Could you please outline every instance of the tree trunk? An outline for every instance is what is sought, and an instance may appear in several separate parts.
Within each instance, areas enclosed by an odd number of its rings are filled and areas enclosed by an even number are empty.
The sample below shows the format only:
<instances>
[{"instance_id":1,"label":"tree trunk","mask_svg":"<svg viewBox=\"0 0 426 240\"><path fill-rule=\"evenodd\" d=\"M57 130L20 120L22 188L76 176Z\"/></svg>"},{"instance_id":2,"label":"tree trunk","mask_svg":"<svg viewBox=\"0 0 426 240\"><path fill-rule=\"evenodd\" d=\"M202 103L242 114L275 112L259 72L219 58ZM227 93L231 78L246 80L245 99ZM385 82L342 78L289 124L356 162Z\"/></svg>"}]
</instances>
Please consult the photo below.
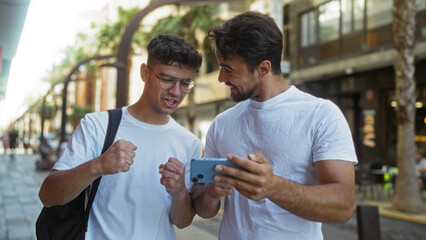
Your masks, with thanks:
<instances>
[{"instance_id":1,"label":"tree trunk","mask_svg":"<svg viewBox=\"0 0 426 240\"><path fill-rule=\"evenodd\" d=\"M415 0L394 0L394 9L393 30L396 54L396 59L394 64L396 88L396 97L397 103L396 114L398 123L397 148L397 159L398 175L396 180L395 193L393 204L396 209L405 212L418 213L424 210L423 205L416 178L415 169L415 160L416 148L414 140L415 114L415 106L416 94L415 96L416 83L414 77L415 68L413 51L415 39Z\"/></svg>"},{"instance_id":2,"label":"tree trunk","mask_svg":"<svg viewBox=\"0 0 426 240\"><path fill-rule=\"evenodd\" d=\"M189 126L189 130L193 133L194 133L194 123L196 115L195 111L195 107L194 94L195 89L192 90L192 91L187 94L188 100L188 104L186 114L187 112L187 118Z\"/></svg>"}]
</instances>

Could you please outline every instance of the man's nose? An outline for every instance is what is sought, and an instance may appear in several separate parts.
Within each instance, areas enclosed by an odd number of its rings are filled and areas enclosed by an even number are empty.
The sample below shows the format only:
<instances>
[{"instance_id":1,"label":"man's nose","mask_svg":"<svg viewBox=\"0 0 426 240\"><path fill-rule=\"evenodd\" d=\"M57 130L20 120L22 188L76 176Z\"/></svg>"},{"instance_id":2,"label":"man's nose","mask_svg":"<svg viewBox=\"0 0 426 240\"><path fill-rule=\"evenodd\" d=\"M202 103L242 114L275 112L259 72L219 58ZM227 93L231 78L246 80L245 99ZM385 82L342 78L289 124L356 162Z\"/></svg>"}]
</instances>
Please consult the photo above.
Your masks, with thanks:
<instances>
[{"instance_id":1,"label":"man's nose","mask_svg":"<svg viewBox=\"0 0 426 240\"><path fill-rule=\"evenodd\" d=\"M226 75L223 71L225 70L222 69L219 71L218 80L221 84L222 83L227 82Z\"/></svg>"},{"instance_id":2,"label":"man's nose","mask_svg":"<svg viewBox=\"0 0 426 240\"><path fill-rule=\"evenodd\" d=\"M173 96L179 96L183 93L182 92L181 88L180 83L181 85L180 81L176 81L176 82L173 87L168 90Z\"/></svg>"}]
</instances>

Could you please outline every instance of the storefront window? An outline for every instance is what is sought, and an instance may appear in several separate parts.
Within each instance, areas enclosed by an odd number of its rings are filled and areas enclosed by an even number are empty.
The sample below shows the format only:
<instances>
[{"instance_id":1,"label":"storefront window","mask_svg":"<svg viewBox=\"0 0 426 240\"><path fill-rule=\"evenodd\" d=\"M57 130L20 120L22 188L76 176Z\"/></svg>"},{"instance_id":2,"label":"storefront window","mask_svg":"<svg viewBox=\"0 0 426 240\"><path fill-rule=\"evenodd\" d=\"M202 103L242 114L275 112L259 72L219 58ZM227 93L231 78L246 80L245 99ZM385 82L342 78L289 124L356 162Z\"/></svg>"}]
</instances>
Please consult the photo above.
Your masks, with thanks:
<instances>
[{"instance_id":1,"label":"storefront window","mask_svg":"<svg viewBox=\"0 0 426 240\"><path fill-rule=\"evenodd\" d=\"M372 29L386 25L392 23L392 11L393 1L389 0L368 0L367 3L367 29Z\"/></svg>"},{"instance_id":2,"label":"storefront window","mask_svg":"<svg viewBox=\"0 0 426 240\"><path fill-rule=\"evenodd\" d=\"M321 43L322 43L338 39L339 35L339 27L340 11L339 0L335 0L322 4L319 8L319 28L320 34L319 39Z\"/></svg>"}]
</instances>

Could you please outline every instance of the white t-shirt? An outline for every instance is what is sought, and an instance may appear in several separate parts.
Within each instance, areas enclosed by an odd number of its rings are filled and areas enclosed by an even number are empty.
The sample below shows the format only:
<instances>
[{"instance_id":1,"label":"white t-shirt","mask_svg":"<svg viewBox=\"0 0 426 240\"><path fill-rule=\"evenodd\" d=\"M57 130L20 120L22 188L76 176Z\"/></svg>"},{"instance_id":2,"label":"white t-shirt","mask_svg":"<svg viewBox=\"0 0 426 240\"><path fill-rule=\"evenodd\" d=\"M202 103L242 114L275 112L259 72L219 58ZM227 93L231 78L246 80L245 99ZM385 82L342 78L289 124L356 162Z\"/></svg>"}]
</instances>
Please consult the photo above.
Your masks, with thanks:
<instances>
[{"instance_id":1,"label":"white t-shirt","mask_svg":"<svg viewBox=\"0 0 426 240\"><path fill-rule=\"evenodd\" d=\"M206 157L225 157L230 153L245 157L251 153L262 152L272 166L274 174L301 184L312 185L317 183L313 163L322 160L340 159L356 163L357 159L350 130L344 117L338 107L328 100L320 99L299 91L296 87L292 86L285 92L265 102L259 102L251 100L244 101L216 117L207 134L205 153ZM321 223L306 220L291 213L281 208L267 198L257 201L248 199L235 190L232 194L225 198L224 214L220 230L219 239L260 239L290 239L294 240L303 239L322 239Z\"/></svg>"},{"instance_id":2,"label":"white t-shirt","mask_svg":"<svg viewBox=\"0 0 426 240\"><path fill-rule=\"evenodd\" d=\"M103 175L90 214L86 239L90 240L115 239L156 239L160 240L169 239L175 239L174 229L169 219L169 213L171 201L171 197L160 183L159 165L168 161L169 157L175 157L186 165L186 185L189 190L192 185L189 179L190 159L200 157L202 153L202 147L199 139L186 129L177 123L171 117L167 124L163 125L146 124L132 117L127 111L127 107L123 107L123 116L115 140L121 139L129 141L137 146L136 155L130 171L109 175ZM61 157L55 165L53 169L62 170L73 168L89 160L96 158L101 154L107 127L108 113L105 111L87 114L73 134L70 142Z\"/></svg>"}]
</instances>

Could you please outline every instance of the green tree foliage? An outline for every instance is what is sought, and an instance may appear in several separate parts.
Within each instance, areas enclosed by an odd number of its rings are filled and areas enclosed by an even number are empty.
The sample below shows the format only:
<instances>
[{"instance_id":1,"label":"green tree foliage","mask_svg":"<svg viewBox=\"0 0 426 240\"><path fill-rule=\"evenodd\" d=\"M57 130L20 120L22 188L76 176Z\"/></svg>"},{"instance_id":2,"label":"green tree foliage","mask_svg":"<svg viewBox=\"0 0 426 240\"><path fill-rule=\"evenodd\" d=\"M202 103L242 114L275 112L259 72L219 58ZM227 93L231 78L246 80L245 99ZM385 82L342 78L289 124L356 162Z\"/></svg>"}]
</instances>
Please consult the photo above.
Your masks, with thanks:
<instances>
[{"instance_id":1,"label":"green tree foliage","mask_svg":"<svg viewBox=\"0 0 426 240\"><path fill-rule=\"evenodd\" d=\"M50 104L46 104L45 109L44 115L45 119L53 119L55 116L56 112L58 109L58 105L55 103L48 103ZM40 116L40 120L42 117L42 106L38 106L40 107L37 107L36 111Z\"/></svg>"},{"instance_id":2,"label":"green tree foliage","mask_svg":"<svg viewBox=\"0 0 426 240\"><path fill-rule=\"evenodd\" d=\"M111 23L107 23L103 25L99 26L93 23L91 28L98 29L98 33L96 36L96 41L95 45L97 46L98 53L104 55L117 53L120 42L126 28L132 19L141 9L137 7L126 10L119 6L118 11L118 21ZM131 41L135 44L141 41L142 36L140 32L135 32ZM133 48L132 46L131 53L133 53Z\"/></svg>"},{"instance_id":3,"label":"green tree foliage","mask_svg":"<svg viewBox=\"0 0 426 240\"><path fill-rule=\"evenodd\" d=\"M92 105L86 106L73 105L72 108L72 112L69 116L68 118L74 129L77 127L80 121L85 115L85 114L90 113L94 111Z\"/></svg>"}]
</instances>

